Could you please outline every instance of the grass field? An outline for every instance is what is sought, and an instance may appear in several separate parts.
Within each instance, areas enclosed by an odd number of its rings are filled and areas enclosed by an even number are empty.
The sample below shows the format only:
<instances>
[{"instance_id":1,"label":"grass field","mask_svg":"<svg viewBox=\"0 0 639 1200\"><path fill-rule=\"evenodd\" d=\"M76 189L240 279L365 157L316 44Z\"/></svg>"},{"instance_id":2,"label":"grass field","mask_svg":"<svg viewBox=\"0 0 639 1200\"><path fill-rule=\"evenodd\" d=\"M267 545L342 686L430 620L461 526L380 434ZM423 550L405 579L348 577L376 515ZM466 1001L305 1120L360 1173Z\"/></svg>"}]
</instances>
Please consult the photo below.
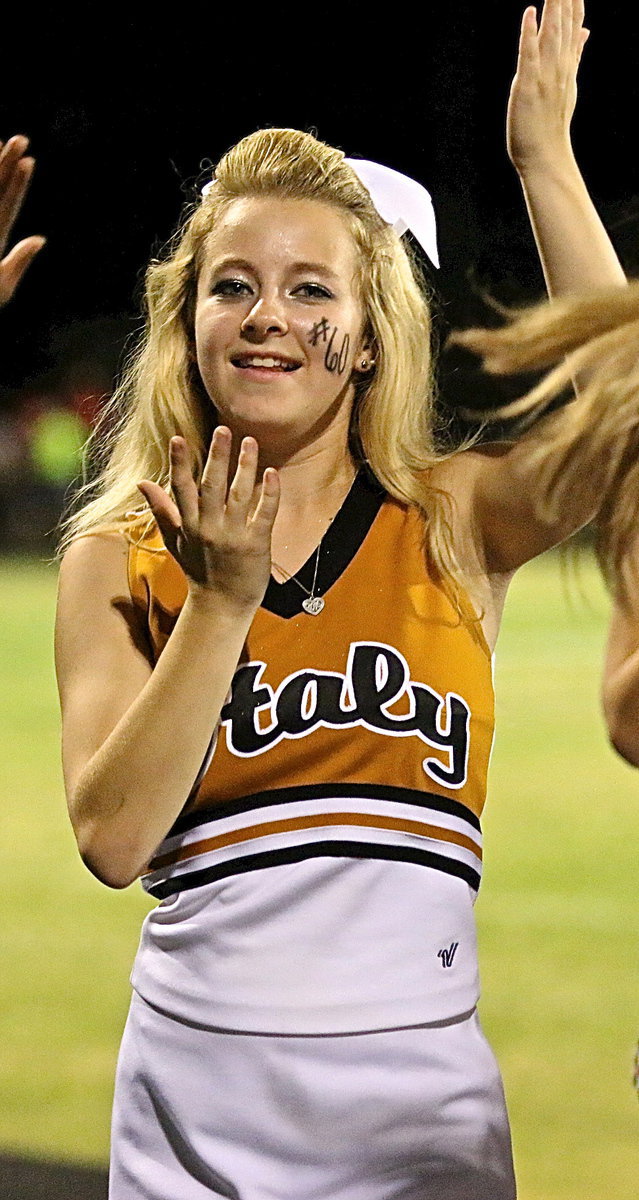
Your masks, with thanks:
<instances>
[{"instance_id":1,"label":"grass field","mask_svg":"<svg viewBox=\"0 0 639 1200\"><path fill-rule=\"evenodd\" d=\"M555 556L522 571L510 597L497 660L498 736L492 765L490 798L484 825L487 865L478 906L483 984L482 1017L503 1069L512 1120L521 1200L636 1200L639 1176L639 1104L630 1084L634 1043L639 1031L639 890L635 876L639 839L639 775L617 760L607 746L597 703L607 604L593 569L583 567L580 586L589 599L566 598ZM52 627L56 570L33 563L0 563L0 728L4 764L1 808L0 1149L99 1163L106 1158L112 1074L128 1001L128 973L147 902L136 888L112 893L93 880L78 861L65 816L59 765L57 704L52 669Z\"/></svg>"}]
</instances>

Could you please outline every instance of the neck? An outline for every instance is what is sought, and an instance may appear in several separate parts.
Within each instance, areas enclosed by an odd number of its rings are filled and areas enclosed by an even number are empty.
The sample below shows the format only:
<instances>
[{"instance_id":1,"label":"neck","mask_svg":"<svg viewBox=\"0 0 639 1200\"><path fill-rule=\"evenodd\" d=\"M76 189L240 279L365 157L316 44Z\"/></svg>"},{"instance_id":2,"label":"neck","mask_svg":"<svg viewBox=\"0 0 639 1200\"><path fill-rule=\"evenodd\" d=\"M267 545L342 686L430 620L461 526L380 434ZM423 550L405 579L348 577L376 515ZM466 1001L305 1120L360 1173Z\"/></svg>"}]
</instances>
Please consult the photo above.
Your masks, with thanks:
<instances>
[{"instance_id":1,"label":"neck","mask_svg":"<svg viewBox=\"0 0 639 1200\"><path fill-rule=\"evenodd\" d=\"M269 430L256 431L233 428L233 452L229 478L233 477L242 437L248 431L258 439L259 457L256 484L259 489L265 467L277 468L280 478L280 504L278 518L280 522L289 514L295 519L303 518L305 514L315 515L315 524L321 524L326 512L329 520L339 508L355 477L357 469L348 446L349 413L343 410L322 429L309 430L298 438L282 437L281 430L269 437Z\"/></svg>"},{"instance_id":2,"label":"neck","mask_svg":"<svg viewBox=\"0 0 639 1200\"><path fill-rule=\"evenodd\" d=\"M300 461L287 464L280 470L281 488L281 500L272 535L272 551L273 573L280 582L295 574L315 549L320 547L324 537L334 518L340 509L355 479L357 467L345 448L340 459L325 457L318 452Z\"/></svg>"},{"instance_id":3,"label":"neck","mask_svg":"<svg viewBox=\"0 0 639 1200\"><path fill-rule=\"evenodd\" d=\"M282 465L279 470L281 487L281 498L278 516L280 523L291 521L300 521L305 524L310 520L314 526L320 528L331 520L340 507L357 473L357 468L347 448L343 447L339 456L314 446L311 452Z\"/></svg>"},{"instance_id":4,"label":"neck","mask_svg":"<svg viewBox=\"0 0 639 1200\"><path fill-rule=\"evenodd\" d=\"M349 451L346 439L322 438L282 459L278 466L280 478L280 503L272 535L272 557L275 564L289 574L294 574L319 544L333 519L341 507L357 473L357 467ZM265 461L260 466L272 465L272 458L264 456Z\"/></svg>"},{"instance_id":5,"label":"neck","mask_svg":"<svg viewBox=\"0 0 639 1200\"><path fill-rule=\"evenodd\" d=\"M266 467L277 468L280 478L281 497L278 520L282 521L288 513L299 519L306 513L315 515L315 524L321 523L327 511L329 521L339 508L356 474L356 468L349 449L349 433L352 405L352 388L349 384L339 395L330 409L323 414L313 426L298 430L264 426L260 430L230 425L233 431L234 453L238 454L242 436L249 434L257 438L259 447L258 484ZM235 466L233 462L231 476Z\"/></svg>"}]
</instances>

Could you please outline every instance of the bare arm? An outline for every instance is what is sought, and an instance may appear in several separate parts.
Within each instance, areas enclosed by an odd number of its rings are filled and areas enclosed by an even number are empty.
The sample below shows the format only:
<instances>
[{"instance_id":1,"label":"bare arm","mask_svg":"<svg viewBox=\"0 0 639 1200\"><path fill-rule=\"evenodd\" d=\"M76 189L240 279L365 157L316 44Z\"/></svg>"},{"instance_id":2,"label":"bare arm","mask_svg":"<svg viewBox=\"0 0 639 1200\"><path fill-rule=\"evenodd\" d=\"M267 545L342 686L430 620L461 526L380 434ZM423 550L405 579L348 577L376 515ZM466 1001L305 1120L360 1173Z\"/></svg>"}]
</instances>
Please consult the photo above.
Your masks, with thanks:
<instances>
[{"instance_id":1,"label":"bare arm","mask_svg":"<svg viewBox=\"0 0 639 1200\"><path fill-rule=\"evenodd\" d=\"M540 421L534 429L514 443L499 443L464 452L433 471L433 482L454 496L460 516L465 513L473 531L477 554L486 576L506 577L533 558L564 541L594 518L598 510L601 491L595 475L591 475L562 508L549 514L539 501L539 467L535 452L540 447L544 449L555 423L565 424L569 419L563 410Z\"/></svg>"},{"instance_id":2,"label":"bare arm","mask_svg":"<svg viewBox=\"0 0 639 1200\"><path fill-rule=\"evenodd\" d=\"M632 765L639 766L639 613L635 603L616 601L609 632L604 671L602 694L604 711L611 741L618 753Z\"/></svg>"},{"instance_id":3,"label":"bare arm","mask_svg":"<svg viewBox=\"0 0 639 1200\"><path fill-rule=\"evenodd\" d=\"M571 143L570 128L577 97L577 72L588 33L584 28L584 0L546 0L538 29L535 8L529 7L523 15L517 70L512 87L508 110L507 133L509 155L518 173L550 296L569 295L625 283L625 276L609 238L593 204L576 161Z\"/></svg>"},{"instance_id":4,"label":"bare arm","mask_svg":"<svg viewBox=\"0 0 639 1200\"><path fill-rule=\"evenodd\" d=\"M270 537L278 500L277 473L267 471L256 510L252 503L257 457L257 443L246 439L229 497L225 497L231 435L216 433L198 497L183 443L172 446L173 485L180 509L156 485L144 484L165 539L188 572L189 594L166 647L153 670L149 659L144 630L129 597L126 568L127 546L121 535L99 535L81 539L70 548L62 564L56 636L56 661L63 717L63 766L70 814L81 854L91 870L110 886L123 887L134 880L177 817L189 794L215 729L256 608L262 599L270 569Z\"/></svg>"},{"instance_id":5,"label":"bare arm","mask_svg":"<svg viewBox=\"0 0 639 1200\"><path fill-rule=\"evenodd\" d=\"M508 150L521 182L549 294L557 297L624 285L626 277L586 188L572 151L570 128L577 97L577 72L588 33L583 27L584 0L545 0L540 25L534 7L527 8L523 16L517 68L509 101L507 126ZM439 483L457 495L460 510L471 514L480 557L489 575L507 576L525 562L562 541L589 522L597 513L601 493L595 471L558 514L549 517L540 506L539 454L561 428L564 442L579 430L578 413L568 404L558 413L548 417L514 443L467 452L435 473Z\"/></svg>"}]
</instances>

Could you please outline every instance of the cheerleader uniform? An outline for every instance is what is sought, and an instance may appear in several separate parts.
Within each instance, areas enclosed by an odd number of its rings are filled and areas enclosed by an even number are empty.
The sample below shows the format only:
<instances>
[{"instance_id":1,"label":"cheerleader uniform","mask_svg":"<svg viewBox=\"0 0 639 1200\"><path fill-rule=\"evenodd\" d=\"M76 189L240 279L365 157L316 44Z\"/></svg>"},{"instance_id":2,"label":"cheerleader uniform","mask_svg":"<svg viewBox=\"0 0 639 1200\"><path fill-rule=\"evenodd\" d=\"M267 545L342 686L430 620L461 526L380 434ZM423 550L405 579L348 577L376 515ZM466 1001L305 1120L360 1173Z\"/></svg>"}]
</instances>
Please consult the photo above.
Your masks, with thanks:
<instances>
[{"instance_id":1,"label":"cheerleader uniform","mask_svg":"<svg viewBox=\"0 0 639 1200\"><path fill-rule=\"evenodd\" d=\"M263 1200L510 1200L515 1196L508 1126L498 1069L477 1023L478 976L473 907L481 875L481 817L493 731L492 663L479 623L463 596L464 620L425 567L422 523L416 511L389 499L374 480L361 471L315 556L285 585L271 581L255 618L204 763L183 811L149 863L141 883L160 903L146 918L132 976L134 994L119 1059L114 1110L110 1200L201 1200L213 1196ZM188 592L185 577L155 531L130 546L131 600L144 611L155 660L162 652ZM316 569L322 612L303 611Z\"/></svg>"}]
</instances>

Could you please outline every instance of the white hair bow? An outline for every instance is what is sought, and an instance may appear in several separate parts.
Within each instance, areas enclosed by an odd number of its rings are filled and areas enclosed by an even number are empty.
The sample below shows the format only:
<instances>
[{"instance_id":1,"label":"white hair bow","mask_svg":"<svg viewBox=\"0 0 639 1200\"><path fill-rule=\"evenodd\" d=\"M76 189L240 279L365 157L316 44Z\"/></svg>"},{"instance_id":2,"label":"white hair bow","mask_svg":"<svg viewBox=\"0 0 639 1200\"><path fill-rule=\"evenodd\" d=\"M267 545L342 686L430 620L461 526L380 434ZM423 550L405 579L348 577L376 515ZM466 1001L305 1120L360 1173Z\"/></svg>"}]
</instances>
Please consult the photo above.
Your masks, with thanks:
<instances>
[{"instance_id":1,"label":"white hair bow","mask_svg":"<svg viewBox=\"0 0 639 1200\"><path fill-rule=\"evenodd\" d=\"M423 186L415 180L382 164L367 160L345 158L345 162L351 167L371 196L374 205L382 219L393 226L400 237L409 230L434 265L439 268L436 219L430 195ZM201 195L206 198L216 182L214 178L202 187Z\"/></svg>"},{"instance_id":2,"label":"white hair bow","mask_svg":"<svg viewBox=\"0 0 639 1200\"><path fill-rule=\"evenodd\" d=\"M350 166L368 191L379 214L401 236L408 231L413 235L433 264L439 268L436 220L431 196L422 185L415 180L382 164L367 160L345 158L345 162Z\"/></svg>"}]
</instances>

